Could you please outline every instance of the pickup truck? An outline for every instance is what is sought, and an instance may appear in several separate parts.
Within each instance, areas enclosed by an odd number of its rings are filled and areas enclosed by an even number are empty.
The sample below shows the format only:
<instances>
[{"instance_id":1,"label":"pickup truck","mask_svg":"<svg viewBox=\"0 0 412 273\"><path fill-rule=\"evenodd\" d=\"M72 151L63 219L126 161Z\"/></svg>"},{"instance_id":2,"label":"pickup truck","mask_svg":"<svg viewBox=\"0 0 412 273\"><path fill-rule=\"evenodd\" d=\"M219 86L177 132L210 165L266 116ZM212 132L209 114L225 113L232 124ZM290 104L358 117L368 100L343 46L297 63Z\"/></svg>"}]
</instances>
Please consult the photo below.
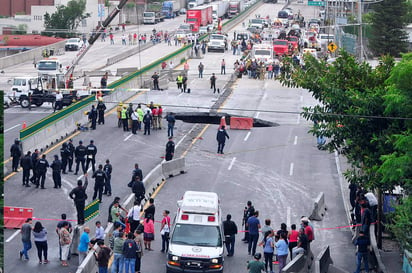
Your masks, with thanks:
<instances>
[{"instance_id":1,"label":"pickup truck","mask_svg":"<svg viewBox=\"0 0 412 273\"><path fill-rule=\"evenodd\" d=\"M226 49L227 51L227 38L225 35L217 34L211 34L210 37L208 45L208 52L213 51L218 51L225 52Z\"/></svg>"}]
</instances>

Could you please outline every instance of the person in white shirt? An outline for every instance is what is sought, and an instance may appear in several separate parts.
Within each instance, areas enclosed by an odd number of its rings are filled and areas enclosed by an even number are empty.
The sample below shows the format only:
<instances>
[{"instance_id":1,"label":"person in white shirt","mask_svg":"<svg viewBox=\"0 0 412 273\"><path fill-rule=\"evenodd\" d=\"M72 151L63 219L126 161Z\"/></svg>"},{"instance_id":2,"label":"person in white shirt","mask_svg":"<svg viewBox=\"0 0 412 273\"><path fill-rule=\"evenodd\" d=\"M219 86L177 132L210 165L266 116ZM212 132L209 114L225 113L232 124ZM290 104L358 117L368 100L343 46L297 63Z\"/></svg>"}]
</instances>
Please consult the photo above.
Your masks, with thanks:
<instances>
[{"instance_id":1,"label":"person in white shirt","mask_svg":"<svg viewBox=\"0 0 412 273\"><path fill-rule=\"evenodd\" d=\"M105 231L100 221L96 221L96 226L95 237L94 239L96 242L100 240L104 240L105 236Z\"/></svg>"},{"instance_id":2,"label":"person in white shirt","mask_svg":"<svg viewBox=\"0 0 412 273\"><path fill-rule=\"evenodd\" d=\"M129 211L127 215L128 219L129 219L130 227L131 232L135 232L140 223L140 212L142 211L142 207L140 203L136 200L134 203L134 205Z\"/></svg>"},{"instance_id":3,"label":"person in white shirt","mask_svg":"<svg viewBox=\"0 0 412 273\"><path fill-rule=\"evenodd\" d=\"M63 108L63 103L62 105L63 100L63 96L58 89L56 92L56 99L55 103L54 112L57 110L59 110Z\"/></svg>"}]
</instances>

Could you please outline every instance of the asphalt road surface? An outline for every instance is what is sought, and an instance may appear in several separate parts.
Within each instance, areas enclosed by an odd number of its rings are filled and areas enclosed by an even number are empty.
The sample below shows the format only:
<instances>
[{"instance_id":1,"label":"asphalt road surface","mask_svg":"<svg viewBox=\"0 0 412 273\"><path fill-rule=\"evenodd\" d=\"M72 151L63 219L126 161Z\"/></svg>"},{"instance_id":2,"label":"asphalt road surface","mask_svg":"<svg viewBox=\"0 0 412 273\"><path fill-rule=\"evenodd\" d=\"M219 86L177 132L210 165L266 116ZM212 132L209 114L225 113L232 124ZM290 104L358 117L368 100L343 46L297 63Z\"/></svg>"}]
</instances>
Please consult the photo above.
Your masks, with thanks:
<instances>
[{"instance_id":1,"label":"asphalt road surface","mask_svg":"<svg viewBox=\"0 0 412 273\"><path fill-rule=\"evenodd\" d=\"M155 199L156 211L155 219L159 221L162 210L169 209L173 218L176 210L176 203L186 190L214 191L218 193L221 201L223 217L230 212L240 231L244 205L250 199L260 212L260 220L271 219L273 228L278 229L281 223L298 224L301 216L310 214L314 199L320 192L324 192L328 211L323 221L314 223L316 239L312 246L315 255L327 244L330 248L335 265L353 271L355 262L354 249L350 244L351 232L347 229L321 229L348 225L343 205L340 181L337 174L334 155L317 149L315 137L307 133L311 125L299 116L302 107L316 103L307 91L283 87L275 80L258 81L245 77L237 80L226 92L232 92L227 100L222 103L220 111L263 119L280 124L276 127L254 128L249 131L239 130L228 130L230 138L227 142L224 155L217 155L216 135L217 125L176 123L175 134L178 157L186 152L187 173L167 180L165 185ZM51 173L47 175L46 190L22 187L20 172L5 182L5 205L34 208L34 214L46 227L49 233L49 259L51 263L47 265L38 265L35 248L30 251L30 262L18 261L18 251L21 247L19 230L5 230L5 272L74 272L77 264L77 256L67 269L59 266L57 237L54 230L61 213L66 213L69 219L76 219L75 209L67 194L75 185L78 177L71 174L63 175L63 189L52 189ZM140 132L135 136L116 127L117 122L115 112L107 115L105 125L98 126L96 131L83 132L73 138L76 145L80 139L87 145L92 138L98 148L97 160L98 164L109 158L114 168L112 177L113 197L104 196L100 215L88 224L92 227L91 237L93 237L95 219L106 223L108 206L114 196L126 197L130 192L127 186L134 163L139 163L145 175L162 161L168 133L164 129L153 131L150 136L145 136ZM167 91L151 91L132 99L133 104L153 101L161 104L166 112L204 111L200 107L210 107L222 98L217 94L212 94L208 81L211 73L217 73L217 86L222 88L229 79L236 56L226 53L209 53L201 60L190 60L189 83L192 93L181 93L172 83ZM153 247L156 251L144 253L142 272L165 272L166 256L160 252L160 236L157 232ZM246 261L252 258L247 255L246 247L240 240L243 234L237 236L235 256L225 258L225 272L245 272ZM265 14L271 8L273 15L283 4L266 4L258 12ZM200 61L205 64L205 75L202 80L197 77L197 66ZM225 58L227 75L220 75L220 61ZM94 181L89 180L88 194L91 200ZM53 150L46 155L49 161L59 151ZM155 230L161 230L158 222Z\"/></svg>"}]
</instances>

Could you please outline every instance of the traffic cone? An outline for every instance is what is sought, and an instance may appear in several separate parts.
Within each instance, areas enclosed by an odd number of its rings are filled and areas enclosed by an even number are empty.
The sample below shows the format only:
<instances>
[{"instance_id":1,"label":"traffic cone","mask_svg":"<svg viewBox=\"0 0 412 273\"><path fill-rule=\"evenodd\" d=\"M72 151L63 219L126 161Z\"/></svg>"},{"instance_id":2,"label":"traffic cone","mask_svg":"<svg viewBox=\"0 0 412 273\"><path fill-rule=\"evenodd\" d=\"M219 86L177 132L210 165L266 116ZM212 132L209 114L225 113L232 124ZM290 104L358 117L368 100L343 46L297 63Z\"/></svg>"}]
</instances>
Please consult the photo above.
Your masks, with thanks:
<instances>
[{"instance_id":1,"label":"traffic cone","mask_svg":"<svg viewBox=\"0 0 412 273\"><path fill-rule=\"evenodd\" d=\"M225 129L227 127L226 122L226 120L224 116L222 118L221 116L220 126L219 124L219 129L223 128L221 127L224 126L225 126Z\"/></svg>"},{"instance_id":2,"label":"traffic cone","mask_svg":"<svg viewBox=\"0 0 412 273\"><path fill-rule=\"evenodd\" d=\"M22 125L22 128L23 130L26 129L27 125L25 121L24 121Z\"/></svg>"}]
</instances>

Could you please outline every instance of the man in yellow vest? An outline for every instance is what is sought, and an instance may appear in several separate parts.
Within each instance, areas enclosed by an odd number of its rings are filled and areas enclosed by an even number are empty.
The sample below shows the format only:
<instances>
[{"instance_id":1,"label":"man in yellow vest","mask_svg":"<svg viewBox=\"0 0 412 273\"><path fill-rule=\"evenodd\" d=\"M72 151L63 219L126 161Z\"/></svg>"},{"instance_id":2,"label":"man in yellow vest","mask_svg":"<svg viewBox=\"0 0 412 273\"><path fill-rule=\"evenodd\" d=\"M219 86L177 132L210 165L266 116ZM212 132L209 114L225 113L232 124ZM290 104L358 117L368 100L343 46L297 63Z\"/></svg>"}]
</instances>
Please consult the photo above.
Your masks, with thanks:
<instances>
[{"instance_id":1,"label":"man in yellow vest","mask_svg":"<svg viewBox=\"0 0 412 273\"><path fill-rule=\"evenodd\" d=\"M125 131L129 131L128 124L128 119L127 110L126 106L123 106L123 109L121 111L121 117L123 125L123 130Z\"/></svg>"},{"instance_id":2,"label":"man in yellow vest","mask_svg":"<svg viewBox=\"0 0 412 273\"><path fill-rule=\"evenodd\" d=\"M182 73L178 75L176 80L178 89L182 90L180 91L184 90L182 88L183 81L183 77Z\"/></svg>"}]
</instances>

